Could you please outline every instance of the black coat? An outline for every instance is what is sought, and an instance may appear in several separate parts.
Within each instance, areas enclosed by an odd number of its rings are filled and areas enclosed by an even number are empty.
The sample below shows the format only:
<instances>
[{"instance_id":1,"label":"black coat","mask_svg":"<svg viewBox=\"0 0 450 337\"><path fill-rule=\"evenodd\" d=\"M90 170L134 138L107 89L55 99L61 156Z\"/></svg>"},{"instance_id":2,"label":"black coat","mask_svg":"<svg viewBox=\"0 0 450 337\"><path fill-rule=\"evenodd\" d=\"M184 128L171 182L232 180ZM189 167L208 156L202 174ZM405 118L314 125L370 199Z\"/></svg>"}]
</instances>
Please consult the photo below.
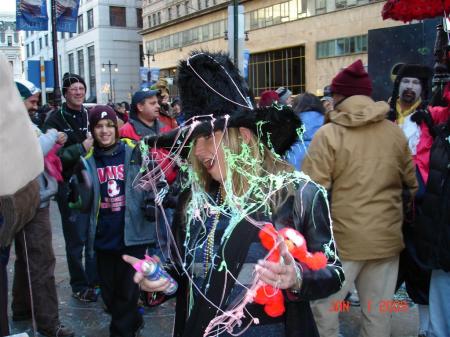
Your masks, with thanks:
<instances>
[{"instance_id":1,"label":"black coat","mask_svg":"<svg viewBox=\"0 0 450 337\"><path fill-rule=\"evenodd\" d=\"M329 213L325 197L313 183L301 182L295 195L289 196L275 214L271 216L271 221L277 229L285 227L293 227L303 234L306 240L309 252L323 251L327 245L331 252L335 252L329 220ZM326 297L338 291L341 287L345 279L338 256L328 256L328 264L326 268L318 271L312 271L303 265L303 281L300 293L297 300L289 296L290 300L285 301L286 311L284 318L286 329L286 337L319 337L310 307L309 301ZM200 337L203 329L215 315L215 311L200 297L194 307L187 322L187 286L186 279L181 278L177 301L176 316L176 322L174 336ZM226 258L229 270L233 270L233 263L240 265L245 262L246 248L251 242L251 237L257 235L258 230L244 220L236 228L228 241L225 251L225 255L229 254L230 259ZM185 206L190 198L190 192L181 195L178 209L175 214L173 225L177 233L178 243L183 243L186 225L183 221L185 212ZM222 277L213 271L210 281L210 289L220 289L220 295L225 286L221 282ZM260 220L265 217L254 213L251 217ZM215 294L208 291L207 296L211 301ZM230 280L228 280L226 287L232 287ZM235 270L234 276L239 273L239 266ZM212 317L207 316L212 312ZM234 257L239 254L242 257Z\"/></svg>"},{"instance_id":2,"label":"black coat","mask_svg":"<svg viewBox=\"0 0 450 337\"><path fill-rule=\"evenodd\" d=\"M430 170L422 206L422 214L418 217L418 222L414 230L415 240L417 247L417 254L420 262L426 267L430 269L442 269L447 272L450 272L450 137L450 118L446 125L438 127L438 131L430 152Z\"/></svg>"},{"instance_id":3,"label":"black coat","mask_svg":"<svg viewBox=\"0 0 450 337\"><path fill-rule=\"evenodd\" d=\"M65 132L67 135L67 140L63 147L59 150L58 154L61 159L63 166L63 175L66 180L72 175L74 166L79 162L80 158L87 153L81 143L86 139L89 126L88 119L88 111L83 106L80 113L82 114L81 119L83 123L79 123L72 113L68 113L65 102L60 109L53 111L51 115L47 119L44 124L44 128L45 130L53 128L61 132Z\"/></svg>"}]
</instances>

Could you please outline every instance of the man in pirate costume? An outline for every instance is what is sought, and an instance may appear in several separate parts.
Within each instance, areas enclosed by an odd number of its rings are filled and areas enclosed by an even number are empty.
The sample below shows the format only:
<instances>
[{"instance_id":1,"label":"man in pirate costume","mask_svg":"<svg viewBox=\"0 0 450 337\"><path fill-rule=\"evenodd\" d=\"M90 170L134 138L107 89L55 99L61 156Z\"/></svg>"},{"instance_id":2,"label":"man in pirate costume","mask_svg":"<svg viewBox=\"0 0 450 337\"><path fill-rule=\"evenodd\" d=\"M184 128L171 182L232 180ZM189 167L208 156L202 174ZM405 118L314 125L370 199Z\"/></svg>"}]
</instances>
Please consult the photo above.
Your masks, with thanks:
<instances>
[{"instance_id":1,"label":"man in pirate costume","mask_svg":"<svg viewBox=\"0 0 450 337\"><path fill-rule=\"evenodd\" d=\"M231 333L242 332L241 336L318 336L308 300L325 297L339 290L344 282L344 277L334 245L326 196L320 187L282 160L280 156L295 142L300 122L290 107L282 106L254 109L247 85L226 55L218 53L195 52L179 65L179 88L188 125L171 133L145 139L149 145L171 149L170 157L182 163L180 171L188 174L179 200L173 223L178 250L174 249L173 262L180 273L176 313L175 336L198 337L205 335L231 336ZM304 235L310 252L324 252L325 269L313 270L302 263L295 262L282 242L280 248L284 263L265 261L268 251L262 245L258 237L265 223L272 223L276 229L294 228ZM270 285L284 294L281 301L287 310L271 316L257 303L248 303L255 284ZM164 291L169 284L165 280L151 281L136 273L135 280L145 291ZM137 260L125 255L124 260L132 264ZM234 317L239 317L237 321L227 322Z\"/></svg>"},{"instance_id":2,"label":"man in pirate costume","mask_svg":"<svg viewBox=\"0 0 450 337\"><path fill-rule=\"evenodd\" d=\"M86 85L84 79L77 74L65 73L62 80L63 84L62 91L66 101L59 110L52 113L44 124L45 129L53 128L66 133L68 137L67 141L58 153L62 161L64 182L59 184L57 198L58 206L60 211L66 248L66 252L73 297L84 302L92 302L97 300L97 292L94 286L96 282L96 275L95 256L86 254L89 220L88 215L76 210L69 208L69 180L79 159L89 151L93 143L93 139L89 132L88 112L83 105L86 93ZM83 265L83 249L85 253L85 261Z\"/></svg>"},{"instance_id":3,"label":"man in pirate costume","mask_svg":"<svg viewBox=\"0 0 450 337\"><path fill-rule=\"evenodd\" d=\"M427 109L429 94L429 83L432 73L429 67L416 64L398 64L393 68L394 84L393 94L391 98L389 118L397 123L407 138L410 151L416 165L416 173L419 189L415 197L414 208L406 209L403 227L403 232L405 247L400 256L399 275L397 282L398 289L404 281L409 296L418 305L419 313L419 336L426 336L429 324L428 297L431 272L421 268L417 262L416 245L412 239L413 222L417 215L421 214L422 201L425 190L425 183L428 176L428 168L423 164L428 162L430 148L433 131L433 118ZM423 145L430 142L429 146Z\"/></svg>"}]
</instances>

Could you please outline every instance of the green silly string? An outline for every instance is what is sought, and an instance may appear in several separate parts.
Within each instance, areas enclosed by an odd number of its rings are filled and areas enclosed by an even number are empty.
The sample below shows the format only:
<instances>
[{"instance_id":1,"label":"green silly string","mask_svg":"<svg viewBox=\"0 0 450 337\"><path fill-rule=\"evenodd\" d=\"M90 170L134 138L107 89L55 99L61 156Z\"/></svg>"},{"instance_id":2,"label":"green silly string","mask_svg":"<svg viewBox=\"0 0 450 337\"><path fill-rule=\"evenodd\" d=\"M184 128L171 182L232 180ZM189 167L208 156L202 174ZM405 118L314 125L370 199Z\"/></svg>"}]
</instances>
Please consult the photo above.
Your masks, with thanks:
<instances>
[{"instance_id":1,"label":"green silly string","mask_svg":"<svg viewBox=\"0 0 450 337\"><path fill-rule=\"evenodd\" d=\"M150 162L149 153L149 146L143 141L139 141L139 143L138 143L141 154L142 164L140 169L139 172L142 173L146 172L148 169L148 163Z\"/></svg>"}]
</instances>

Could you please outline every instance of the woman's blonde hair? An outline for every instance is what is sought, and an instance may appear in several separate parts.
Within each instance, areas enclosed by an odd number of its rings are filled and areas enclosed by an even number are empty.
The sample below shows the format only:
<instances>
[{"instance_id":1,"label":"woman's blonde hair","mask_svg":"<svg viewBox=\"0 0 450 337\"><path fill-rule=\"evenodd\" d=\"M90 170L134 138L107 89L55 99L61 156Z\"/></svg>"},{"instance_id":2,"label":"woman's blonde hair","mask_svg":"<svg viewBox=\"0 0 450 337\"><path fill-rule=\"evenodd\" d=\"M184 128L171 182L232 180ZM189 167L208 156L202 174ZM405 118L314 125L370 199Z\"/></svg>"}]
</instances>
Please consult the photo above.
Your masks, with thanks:
<instances>
[{"instance_id":1,"label":"woman's blonde hair","mask_svg":"<svg viewBox=\"0 0 450 337\"><path fill-rule=\"evenodd\" d=\"M239 128L229 128L224 132L223 139L220 145L224 151L225 163L227 167L223 169L228 173L231 173L231 185L234 195L239 197L249 190L250 184L248 177L252 175L259 176L271 174L275 175L284 172L293 172L293 167L286 162L278 158L258 139L256 135L252 132L248 144L244 144ZM211 188L213 180L211 176L207 171L204 166L191 151L190 158L191 163L200 185L206 192L211 192ZM272 209L277 208L281 201L277 192L272 200ZM233 163L236 158L240 158Z\"/></svg>"}]
</instances>

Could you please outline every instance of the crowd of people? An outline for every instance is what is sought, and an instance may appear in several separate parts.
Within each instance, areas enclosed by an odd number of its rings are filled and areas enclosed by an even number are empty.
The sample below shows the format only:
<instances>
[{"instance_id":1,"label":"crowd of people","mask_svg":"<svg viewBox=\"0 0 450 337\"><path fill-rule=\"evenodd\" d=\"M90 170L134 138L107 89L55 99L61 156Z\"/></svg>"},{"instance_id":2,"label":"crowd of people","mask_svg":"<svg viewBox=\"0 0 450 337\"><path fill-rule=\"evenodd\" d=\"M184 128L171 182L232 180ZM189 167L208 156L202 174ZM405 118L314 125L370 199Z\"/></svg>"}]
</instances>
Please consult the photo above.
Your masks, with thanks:
<instances>
[{"instance_id":1,"label":"crowd of people","mask_svg":"<svg viewBox=\"0 0 450 337\"><path fill-rule=\"evenodd\" d=\"M101 295L105 310L111 315L110 337L136 337L145 326L140 305L157 305L168 298L167 291L171 284L167 278L150 279L134 268L148 253L177 281L174 337L224 336L339 337L339 310L329 310L336 303L342 303L355 287L361 308L361 337L391 336L391 315L378 307L391 300L402 283L419 309L419 337L450 337L450 170L450 83L433 93L440 96L439 104L430 103L432 69L422 65L402 64L395 66L392 96L384 102L372 100L372 82L360 59L337 73L321 98L307 92L295 95L286 87L261 92L257 105L247 84L227 56L221 53L194 52L178 66L179 97L171 97L166 80L133 94L131 101L85 108L86 85L82 76L66 72L62 79L62 91L65 101L59 109L41 109L45 116L37 116L40 91L30 81L13 80L1 58L0 67L6 82L4 92L14 98L2 113L21 122L0 123L1 132L13 139L20 134L19 147L1 146L2 156L11 162L3 176L0 197L0 335L9 335L7 266L12 244L16 254L10 307L13 321L30 320L41 335L51 337L75 336L74 331L60 320L54 273L55 265L49 209L50 200L56 199L61 218L72 297L81 302L96 302ZM14 169L31 150L29 166L24 174ZM6 177L16 174L22 175L6 183Z\"/></svg>"}]
</instances>

